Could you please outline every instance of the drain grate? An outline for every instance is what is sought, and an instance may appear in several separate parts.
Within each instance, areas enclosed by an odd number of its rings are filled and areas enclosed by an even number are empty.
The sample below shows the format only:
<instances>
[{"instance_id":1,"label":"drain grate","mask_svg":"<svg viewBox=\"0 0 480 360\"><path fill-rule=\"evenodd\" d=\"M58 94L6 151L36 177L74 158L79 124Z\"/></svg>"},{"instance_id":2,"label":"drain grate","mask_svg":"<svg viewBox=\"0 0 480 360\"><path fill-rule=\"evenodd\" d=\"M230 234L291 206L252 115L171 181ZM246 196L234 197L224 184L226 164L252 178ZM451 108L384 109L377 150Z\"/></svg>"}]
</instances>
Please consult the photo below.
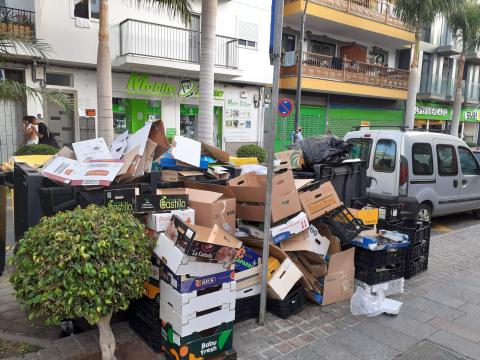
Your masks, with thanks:
<instances>
[{"instance_id":1,"label":"drain grate","mask_svg":"<svg viewBox=\"0 0 480 360\"><path fill-rule=\"evenodd\" d=\"M424 341L415 346L415 347L396 357L394 360L467 360L467 358L457 353L455 353L439 345L429 341Z\"/></svg>"}]
</instances>

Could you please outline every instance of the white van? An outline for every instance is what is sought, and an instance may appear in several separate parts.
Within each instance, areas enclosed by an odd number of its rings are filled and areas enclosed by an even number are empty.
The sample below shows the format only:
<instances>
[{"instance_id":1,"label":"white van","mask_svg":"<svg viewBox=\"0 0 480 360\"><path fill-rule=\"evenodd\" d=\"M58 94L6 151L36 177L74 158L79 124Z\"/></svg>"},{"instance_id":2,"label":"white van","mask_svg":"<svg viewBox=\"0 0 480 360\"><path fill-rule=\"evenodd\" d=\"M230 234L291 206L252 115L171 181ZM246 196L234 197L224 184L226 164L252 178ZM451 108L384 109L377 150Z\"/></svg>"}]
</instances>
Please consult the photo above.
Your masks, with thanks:
<instances>
[{"instance_id":1,"label":"white van","mask_svg":"<svg viewBox=\"0 0 480 360\"><path fill-rule=\"evenodd\" d=\"M380 204L399 204L404 217L428 220L436 216L472 211L480 218L480 169L479 162L466 144L460 139L450 135L418 131L384 130L362 130L350 132L345 136L344 140L352 144L351 157L366 160L368 167L367 174L369 181L368 194L371 199Z\"/></svg>"}]
</instances>

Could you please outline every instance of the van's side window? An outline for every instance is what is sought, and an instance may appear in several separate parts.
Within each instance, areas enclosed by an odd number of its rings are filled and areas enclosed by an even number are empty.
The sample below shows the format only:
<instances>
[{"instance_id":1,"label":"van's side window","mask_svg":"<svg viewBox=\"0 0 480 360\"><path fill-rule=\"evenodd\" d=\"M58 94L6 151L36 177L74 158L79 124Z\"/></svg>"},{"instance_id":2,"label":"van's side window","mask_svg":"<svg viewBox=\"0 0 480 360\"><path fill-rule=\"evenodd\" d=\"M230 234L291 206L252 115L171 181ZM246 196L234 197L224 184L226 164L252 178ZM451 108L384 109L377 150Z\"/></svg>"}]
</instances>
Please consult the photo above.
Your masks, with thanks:
<instances>
[{"instance_id":1,"label":"van's side window","mask_svg":"<svg viewBox=\"0 0 480 360\"><path fill-rule=\"evenodd\" d=\"M475 157L470 150L464 147L459 147L458 150L459 151L460 163L463 175L478 175L480 174L479 167L478 163Z\"/></svg>"},{"instance_id":2,"label":"van's side window","mask_svg":"<svg viewBox=\"0 0 480 360\"><path fill-rule=\"evenodd\" d=\"M412 159L413 175L433 175L433 154L431 145L427 143L415 143L412 148Z\"/></svg>"},{"instance_id":3,"label":"van's side window","mask_svg":"<svg viewBox=\"0 0 480 360\"><path fill-rule=\"evenodd\" d=\"M353 138L346 141L352 146L349 155L350 159L360 159L366 162L368 168L369 162L370 158L372 143L372 139L366 138Z\"/></svg>"},{"instance_id":4,"label":"van's side window","mask_svg":"<svg viewBox=\"0 0 480 360\"><path fill-rule=\"evenodd\" d=\"M458 165L456 153L454 147L450 145L437 145L436 150L437 148L438 172L440 176L453 176L458 175Z\"/></svg>"},{"instance_id":5,"label":"van's side window","mask_svg":"<svg viewBox=\"0 0 480 360\"><path fill-rule=\"evenodd\" d=\"M382 172L392 172L395 170L396 156L396 143L392 140L384 139L380 139L377 143L375 153L373 168L375 171Z\"/></svg>"}]
</instances>

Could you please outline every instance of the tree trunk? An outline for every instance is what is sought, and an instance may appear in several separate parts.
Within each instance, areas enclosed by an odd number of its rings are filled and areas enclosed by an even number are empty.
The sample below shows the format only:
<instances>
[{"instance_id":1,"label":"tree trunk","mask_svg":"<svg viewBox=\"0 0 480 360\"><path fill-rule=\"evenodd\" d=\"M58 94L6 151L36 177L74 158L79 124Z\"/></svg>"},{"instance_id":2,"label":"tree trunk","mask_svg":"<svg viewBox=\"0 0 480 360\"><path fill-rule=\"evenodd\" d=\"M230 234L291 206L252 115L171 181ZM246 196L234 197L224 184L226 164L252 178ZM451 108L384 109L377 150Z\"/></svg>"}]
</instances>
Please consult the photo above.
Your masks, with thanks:
<instances>
[{"instance_id":1,"label":"tree trunk","mask_svg":"<svg viewBox=\"0 0 480 360\"><path fill-rule=\"evenodd\" d=\"M450 134L454 136L458 137L459 124L460 118L461 108L463 100L462 91L464 67L465 65L465 48L461 54L458 63L456 78L455 85L455 92L454 97L452 117L451 128Z\"/></svg>"},{"instance_id":2,"label":"tree trunk","mask_svg":"<svg viewBox=\"0 0 480 360\"><path fill-rule=\"evenodd\" d=\"M109 25L108 4L108 0L100 0L100 11L98 40L97 65L97 116L98 136L104 138L107 144L111 143L114 137L112 103L112 85L111 62L109 43Z\"/></svg>"},{"instance_id":3,"label":"tree trunk","mask_svg":"<svg viewBox=\"0 0 480 360\"><path fill-rule=\"evenodd\" d=\"M408 85L408 91L405 114L405 127L413 129L414 127L417 92L418 91L420 79L420 75L418 67L419 66L420 46L420 32L416 32L414 50L413 57L410 69Z\"/></svg>"},{"instance_id":4,"label":"tree trunk","mask_svg":"<svg viewBox=\"0 0 480 360\"><path fill-rule=\"evenodd\" d=\"M114 336L110 326L110 322L112 315L111 311L109 314L101 318L97 323L99 330L99 341L100 347L102 354L102 360L116 360L115 353L116 344Z\"/></svg>"},{"instance_id":5,"label":"tree trunk","mask_svg":"<svg viewBox=\"0 0 480 360\"><path fill-rule=\"evenodd\" d=\"M197 129L197 140L204 142L211 145L216 145L213 138L214 126L214 74L215 52L216 28L217 6L217 0L202 0L201 37L200 65L199 104L199 115Z\"/></svg>"}]
</instances>

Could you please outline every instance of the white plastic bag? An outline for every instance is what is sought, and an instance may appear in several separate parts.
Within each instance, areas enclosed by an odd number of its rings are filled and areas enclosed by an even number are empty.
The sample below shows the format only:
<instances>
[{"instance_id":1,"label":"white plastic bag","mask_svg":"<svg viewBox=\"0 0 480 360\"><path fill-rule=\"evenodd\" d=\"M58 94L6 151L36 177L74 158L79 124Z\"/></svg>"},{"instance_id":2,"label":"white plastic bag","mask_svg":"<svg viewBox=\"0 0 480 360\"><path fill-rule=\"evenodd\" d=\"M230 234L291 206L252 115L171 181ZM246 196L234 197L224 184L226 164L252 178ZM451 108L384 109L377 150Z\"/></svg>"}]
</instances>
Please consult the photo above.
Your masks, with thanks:
<instances>
[{"instance_id":1,"label":"white plastic bag","mask_svg":"<svg viewBox=\"0 0 480 360\"><path fill-rule=\"evenodd\" d=\"M251 172L255 173L259 175L266 175L267 173L267 169L265 166L259 165L255 165L252 164L248 165L242 165L241 168L241 174L243 175Z\"/></svg>"},{"instance_id":2,"label":"white plastic bag","mask_svg":"<svg viewBox=\"0 0 480 360\"><path fill-rule=\"evenodd\" d=\"M377 296L371 294L361 287L357 287L357 288L351 299L350 308L353 315L367 315L367 317L373 317L381 314L384 312L382 304L384 299L384 294L382 289L379 289Z\"/></svg>"}]
</instances>

